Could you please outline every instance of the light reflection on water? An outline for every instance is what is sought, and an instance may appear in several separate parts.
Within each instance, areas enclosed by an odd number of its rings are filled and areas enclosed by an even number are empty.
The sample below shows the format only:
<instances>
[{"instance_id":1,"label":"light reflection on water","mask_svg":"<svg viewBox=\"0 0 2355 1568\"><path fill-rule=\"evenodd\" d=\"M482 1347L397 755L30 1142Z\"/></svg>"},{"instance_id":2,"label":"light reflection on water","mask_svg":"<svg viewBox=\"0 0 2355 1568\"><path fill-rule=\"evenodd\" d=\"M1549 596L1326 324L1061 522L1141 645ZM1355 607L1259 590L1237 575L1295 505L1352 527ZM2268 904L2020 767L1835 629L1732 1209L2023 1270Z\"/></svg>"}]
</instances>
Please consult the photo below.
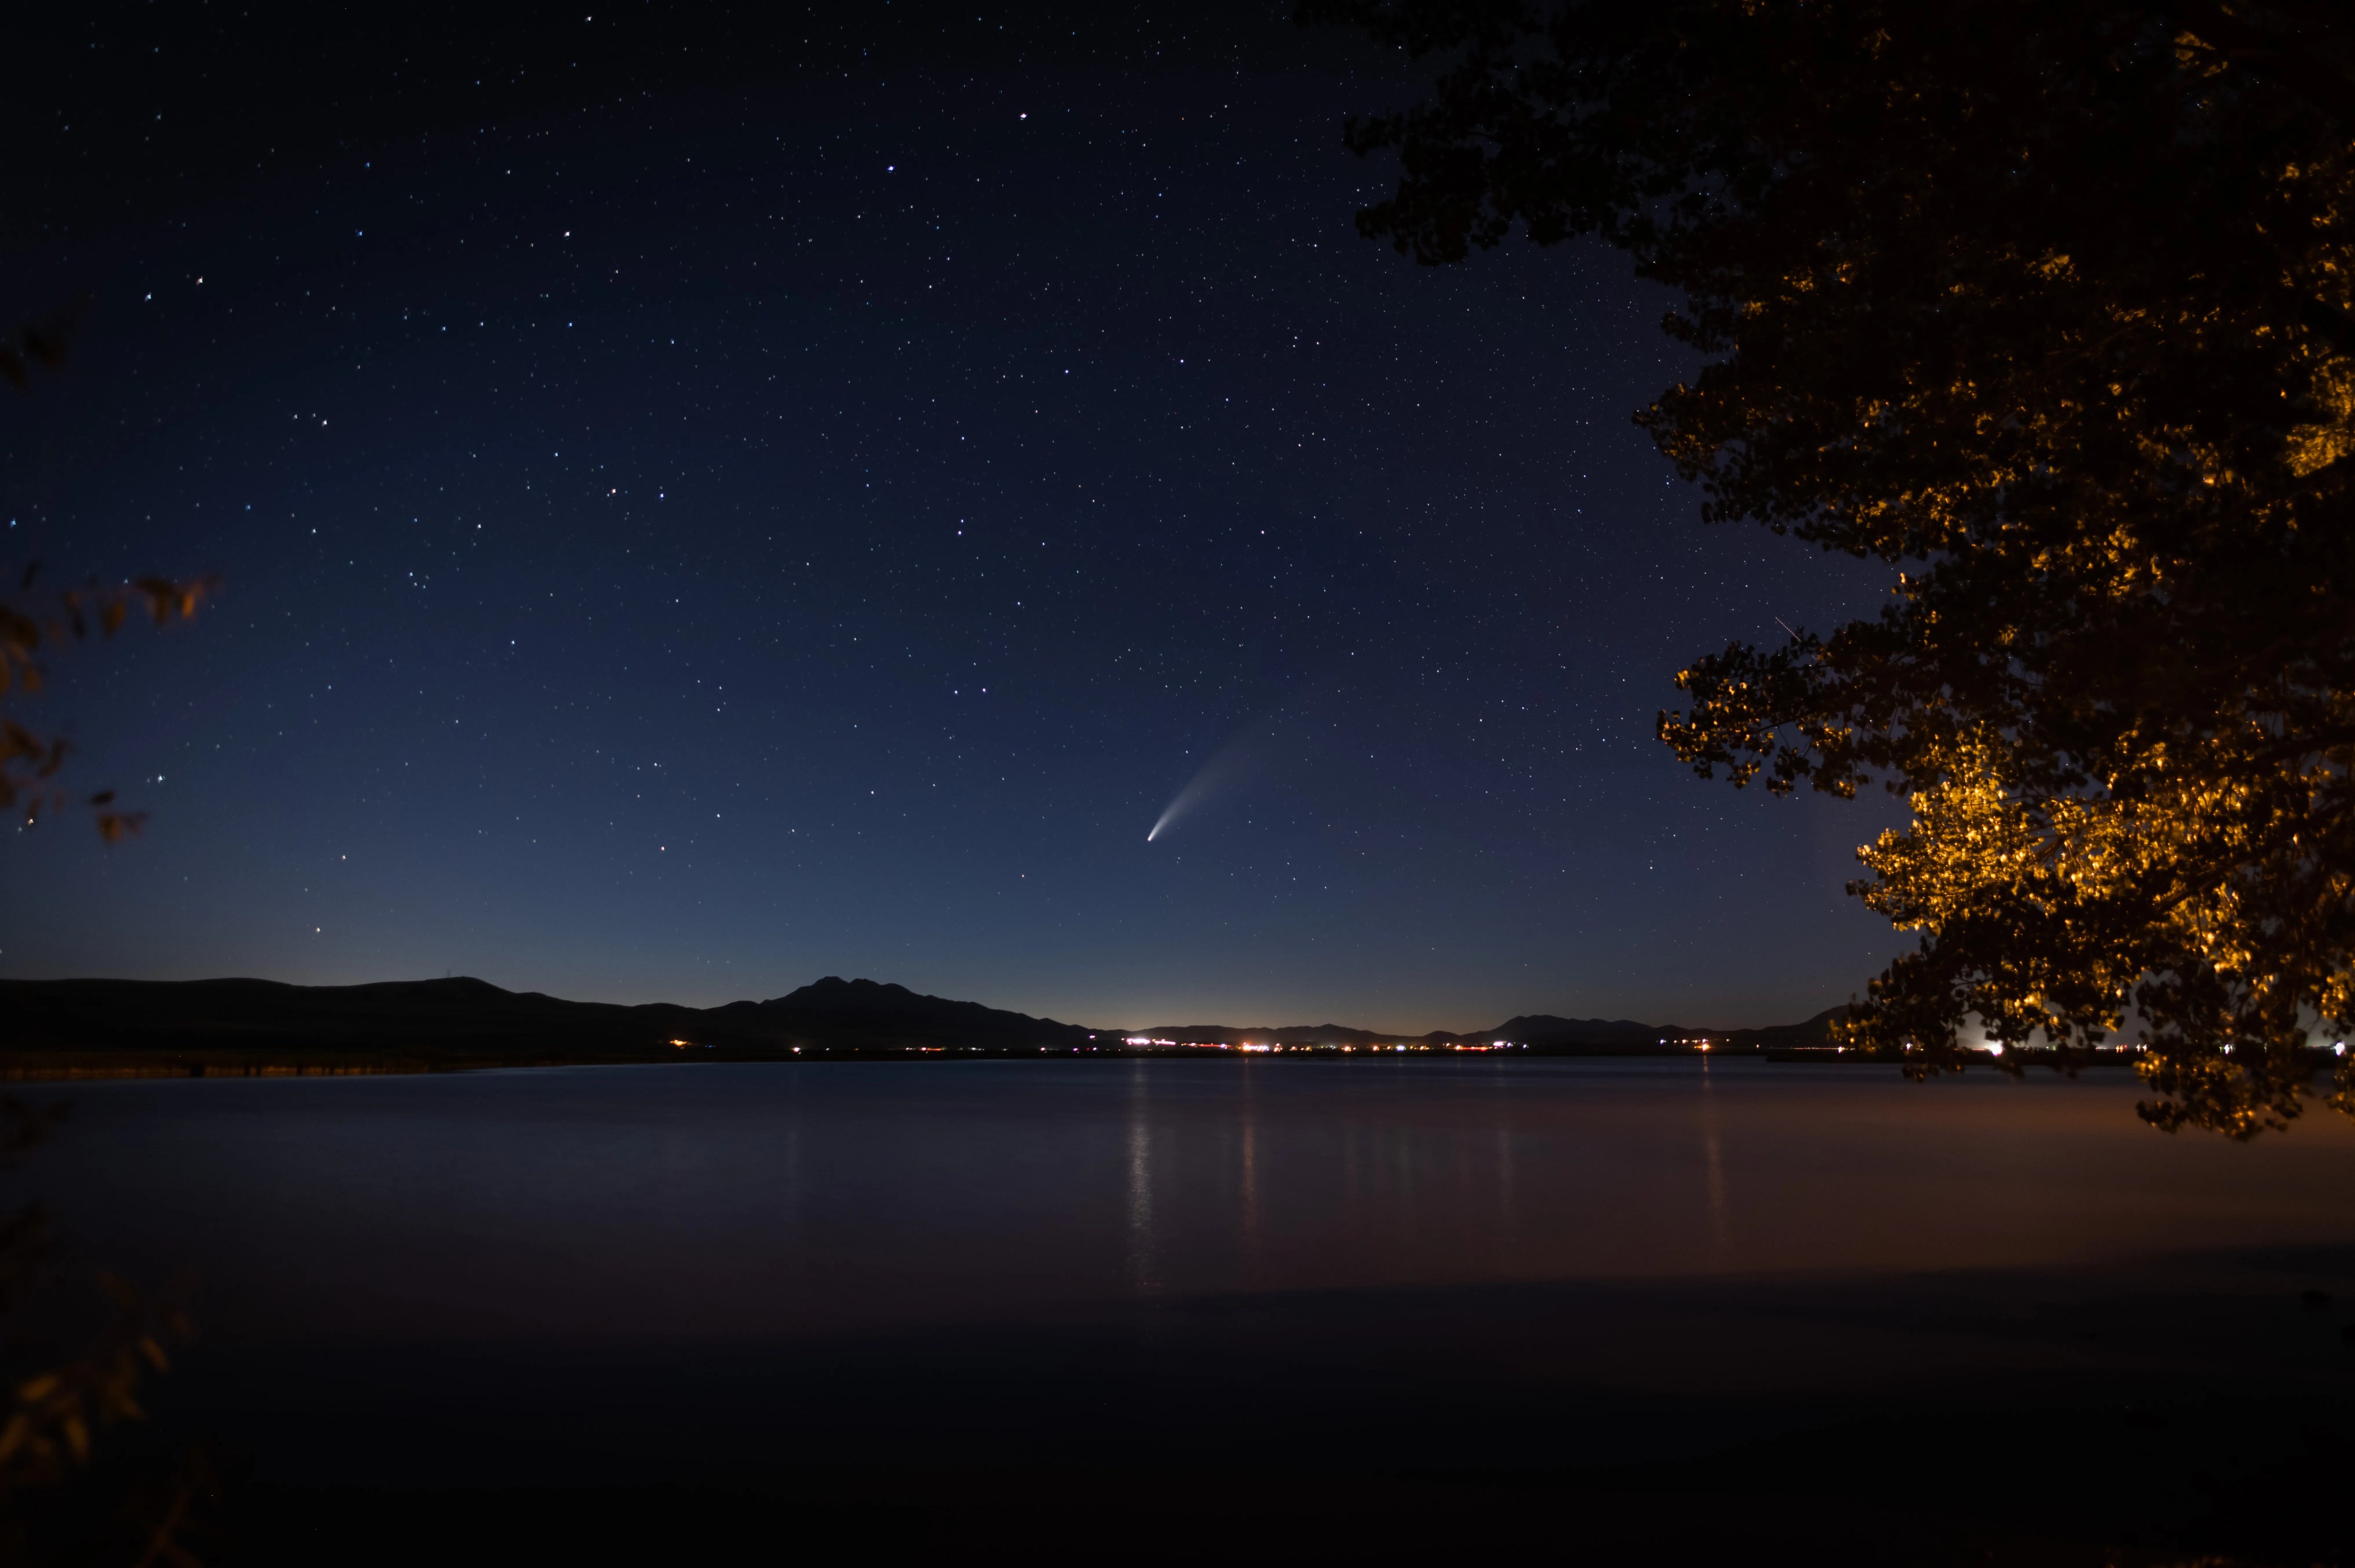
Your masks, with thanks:
<instances>
[{"instance_id":1,"label":"light reflection on water","mask_svg":"<svg viewBox=\"0 0 2355 1568\"><path fill-rule=\"evenodd\" d=\"M1728 1203L1719 1129L1719 1095L1715 1065L1704 1056L1700 1064L1700 1120L1706 1161L1711 1261L1717 1267L1723 1268L1731 1259L1731 1216Z\"/></svg>"},{"instance_id":2,"label":"light reflection on water","mask_svg":"<svg viewBox=\"0 0 2355 1568\"><path fill-rule=\"evenodd\" d=\"M1235 1291L2080 1264L2193 1247L2355 1240L2355 1128L2317 1110L2290 1136L2246 1146L2149 1132L2131 1115L2137 1088L2123 1077L1908 1084L1878 1070L1678 1061L1343 1062L1120 1061L586 1069L405 1079L76 1085L76 1120L30 1175L93 1253L133 1269L202 1268L201 1315L213 1333L236 1338L763 1337L872 1324L969 1321L1077 1304Z\"/></svg>"},{"instance_id":3,"label":"light reflection on water","mask_svg":"<svg viewBox=\"0 0 2355 1568\"><path fill-rule=\"evenodd\" d=\"M1153 1295L1158 1288L1153 1227L1153 1167L1150 1061L1141 1059L1130 1063L1129 1109L1126 1145L1127 1240L1127 1277L1130 1292L1140 1298Z\"/></svg>"}]
</instances>

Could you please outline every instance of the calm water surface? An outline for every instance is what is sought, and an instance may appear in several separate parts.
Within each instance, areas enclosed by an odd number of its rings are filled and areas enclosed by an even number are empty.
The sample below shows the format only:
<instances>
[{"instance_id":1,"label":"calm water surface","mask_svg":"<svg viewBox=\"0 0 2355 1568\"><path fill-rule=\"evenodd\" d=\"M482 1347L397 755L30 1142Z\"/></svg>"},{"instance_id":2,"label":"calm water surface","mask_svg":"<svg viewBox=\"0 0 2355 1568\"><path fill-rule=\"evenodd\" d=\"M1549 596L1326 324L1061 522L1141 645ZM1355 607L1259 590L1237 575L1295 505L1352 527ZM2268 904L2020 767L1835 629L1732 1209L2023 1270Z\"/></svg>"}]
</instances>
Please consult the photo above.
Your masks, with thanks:
<instances>
[{"instance_id":1,"label":"calm water surface","mask_svg":"<svg viewBox=\"0 0 2355 1568\"><path fill-rule=\"evenodd\" d=\"M769 1340L847 1329L1008 1320L1042 1310L1238 1293L2077 1265L2200 1248L2355 1242L2355 1127L2317 1110L2291 1136L2246 1146L2150 1132L2131 1115L2137 1088L2123 1075L1907 1083L1882 1071L1695 1061L1251 1062L1227 1061L665 1066L324 1081L154 1082L74 1087L75 1120L28 1175L93 1255L153 1275L195 1264L208 1332L230 1341Z\"/></svg>"}]
</instances>

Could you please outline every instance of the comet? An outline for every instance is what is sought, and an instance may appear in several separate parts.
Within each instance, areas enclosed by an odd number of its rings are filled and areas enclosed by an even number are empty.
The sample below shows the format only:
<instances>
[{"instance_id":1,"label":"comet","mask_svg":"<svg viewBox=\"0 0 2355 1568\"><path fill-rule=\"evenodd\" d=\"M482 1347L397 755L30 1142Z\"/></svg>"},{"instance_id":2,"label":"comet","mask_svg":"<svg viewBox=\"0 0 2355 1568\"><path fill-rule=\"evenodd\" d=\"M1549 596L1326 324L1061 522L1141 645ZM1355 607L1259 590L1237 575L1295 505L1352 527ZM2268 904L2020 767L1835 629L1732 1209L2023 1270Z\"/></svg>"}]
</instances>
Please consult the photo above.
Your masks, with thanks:
<instances>
[{"instance_id":1,"label":"comet","mask_svg":"<svg viewBox=\"0 0 2355 1568\"><path fill-rule=\"evenodd\" d=\"M1257 756L1240 734L1213 753L1167 804L1147 834L1148 844L1156 841L1208 800L1240 783L1253 771Z\"/></svg>"},{"instance_id":2,"label":"comet","mask_svg":"<svg viewBox=\"0 0 2355 1568\"><path fill-rule=\"evenodd\" d=\"M1199 801L1203 793L1201 774L1198 773L1195 779L1178 792L1167 805L1147 834L1147 842L1151 843L1191 809Z\"/></svg>"}]
</instances>

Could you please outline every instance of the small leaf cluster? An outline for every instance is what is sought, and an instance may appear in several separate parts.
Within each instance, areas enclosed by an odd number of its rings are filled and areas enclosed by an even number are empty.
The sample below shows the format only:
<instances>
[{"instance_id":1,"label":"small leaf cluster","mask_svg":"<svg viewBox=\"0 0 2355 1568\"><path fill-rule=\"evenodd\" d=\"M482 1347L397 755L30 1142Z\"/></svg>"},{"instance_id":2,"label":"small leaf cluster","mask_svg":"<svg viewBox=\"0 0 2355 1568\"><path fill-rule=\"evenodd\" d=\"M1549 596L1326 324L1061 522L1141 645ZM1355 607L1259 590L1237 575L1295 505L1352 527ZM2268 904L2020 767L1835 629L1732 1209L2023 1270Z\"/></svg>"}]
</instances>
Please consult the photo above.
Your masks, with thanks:
<instances>
[{"instance_id":1,"label":"small leaf cluster","mask_svg":"<svg viewBox=\"0 0 2355 1568\"><path fill-rule=\"evenodd\" d=\"M209 580L183 581L150 576L122 583L91 582L74 589L47 592L38 589L37 562L18 572L15 592L0 597L0 699L39 692L45 677L40 656L43 648L112 635L137 612L159 626L192 617L212 585ZM65 736L40 733L0 711L0 812L21 812L27 827L68 802L56 779L73 749ZM113 843L137 831L145 814L114 809L115 793L109 789L86 797L102 837Z\"/></svg>"},{"instance_id":2,"label":"small leaf cluster","mask_svg":"<svg viewBox=\"0 0 2355 1568\"><path fill-rule=\"evenodd\" d=\"M69 1355L36 1354L32 1367L14 1373L0 1402L0 1520L28 1493L54 1488L88 1467L98 1433L118 1423L144 1419L139 1393L145 1377L168 1370L167 1343L190 1337L192 1328L176 1305L150 1297L117 1276L96 1271L89 1276L104 1304L103 1323ZM27 1203L0 1214L0 1322L20 1325L36 1300L59 1282L53 1258L54 1229L39 1205ZM11 1168L52 1135L63 1118L65 1106L32 1107L12 1095L0 1095L0 1168ZM13 1356L23 1360L25 1349L11 1345Z\"/></svg>"}]
</instances>

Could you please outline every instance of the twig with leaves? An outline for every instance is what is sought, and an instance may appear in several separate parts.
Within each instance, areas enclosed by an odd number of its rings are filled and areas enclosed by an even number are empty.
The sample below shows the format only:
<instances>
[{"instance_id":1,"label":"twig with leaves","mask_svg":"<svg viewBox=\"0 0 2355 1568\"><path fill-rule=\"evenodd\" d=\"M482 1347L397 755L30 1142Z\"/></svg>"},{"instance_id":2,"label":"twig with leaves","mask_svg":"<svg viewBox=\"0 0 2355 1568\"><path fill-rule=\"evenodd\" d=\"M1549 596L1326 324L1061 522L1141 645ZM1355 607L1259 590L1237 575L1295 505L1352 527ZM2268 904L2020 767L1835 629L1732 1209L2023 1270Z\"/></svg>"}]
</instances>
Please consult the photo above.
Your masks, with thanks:
<instances>
[{"instance_id":1,"label":"twig with leaves","mask_svg":"<svg viewBox=\"0 0 2355 1568\"><path fill-rule=\"evenodd\" d=\"M13 573L15 588L0 597L0 700L38 693L44 683L41 650L113 635L140 610L158 626L190 618L215 585L214 579L179 580L151 574L125 582L91 581L78 588L45 592L37 585L41 566L36 561ZM0 712L0 814L21 810L27 827L69 803L58 778L73 747L62 735L39 733L15 718ZM0 336L0 376L21 390L30 389L34 369L60 372L87 301L77 301ZM113 844L139 831L146 814L118 809L113 790L102 790L83 798L103 839Z\"/></svg>"},{"instance_id":2,"label":"twig with leaves","mask_svg":"<svg viewBox=\"0 0 2355 1568\"><path fill-rule=\"evenodd\" d=\"M16 1378L0 1408L0 1515L8 1515L26 1494L59 1487L89 1467L97 1435L114 1424L145 1419L139 1394L145 1378L169 1370L168 1344L193 1338L192 1325L176 1303L149 1296L117 1275L93 1270L89 1277L111 1309L104 1324L77 1352ZM56 1275L49 1263L55 1232L39 1203L28 1201L0 1216L0 1318L18 1319ZM64 1103L36 1108L12 1095L0 1095L0 1169L11 1168L51 1136L67 1115ZM149 1560L181 1562L176 1542L186 1505L163 1509Z\"/></svg>"},{"instance_id":3,"label":"twig with leaves","mask_svg":"<svg viewBox=\"0 0 2355 1568\"><path fill-rule=\"evenodd\" d=\"M114 635L138 610L158 627L192 617L213 584L210 579L184 581L151 576L123 583L92 582L56 592L39 590L37 561L19 573L16 592L0 600L0 699L39 692L44 681L42 649ZM0 812L22 811L27 827L36 825L45 810L53 813L69 802L57 778L73 747L64 736L39 734L13 717L0 716ZM114 791L106 789L85 797L102 838L114 843L139 830L146 814L116 809Z\"/></svg>"}]
</instances>

